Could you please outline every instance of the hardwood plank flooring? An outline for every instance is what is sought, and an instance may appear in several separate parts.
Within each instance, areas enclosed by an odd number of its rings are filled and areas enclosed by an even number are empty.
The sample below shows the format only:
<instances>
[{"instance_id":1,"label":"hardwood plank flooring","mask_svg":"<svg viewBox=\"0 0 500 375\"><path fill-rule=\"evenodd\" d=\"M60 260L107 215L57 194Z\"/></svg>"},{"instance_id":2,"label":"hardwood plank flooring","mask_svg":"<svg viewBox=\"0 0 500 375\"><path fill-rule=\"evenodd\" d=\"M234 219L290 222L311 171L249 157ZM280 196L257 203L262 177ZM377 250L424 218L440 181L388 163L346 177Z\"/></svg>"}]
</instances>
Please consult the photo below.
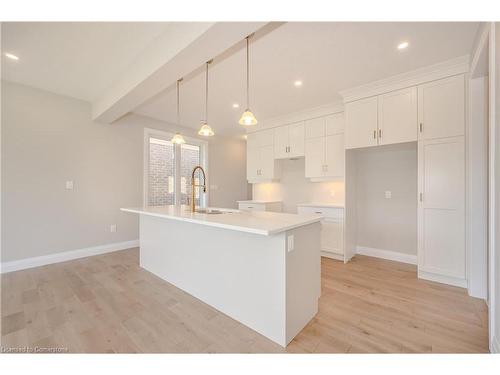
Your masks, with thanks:
<instances>
[{"instance_id":1,"label":"hardwood plank flooring","mask_svg":"<svg viewBox=\"0 0 500 375\"><path fill-rule=\"evenodd\" d=\"M3 350L10 347L23 347L62 348L70 352L103 353L196 353L207 352L266 353L421 353L442 352L463 353L488 351L487 309L484 301L469 297L464 289L416 279L416 266L357 255L348 265L322 257L322 294L317 315L285 349L163 280L140 268L138 264L138 248L128 250L5 274L1 276L2 305L1 344Z\"/></svg>"}]
</instances>

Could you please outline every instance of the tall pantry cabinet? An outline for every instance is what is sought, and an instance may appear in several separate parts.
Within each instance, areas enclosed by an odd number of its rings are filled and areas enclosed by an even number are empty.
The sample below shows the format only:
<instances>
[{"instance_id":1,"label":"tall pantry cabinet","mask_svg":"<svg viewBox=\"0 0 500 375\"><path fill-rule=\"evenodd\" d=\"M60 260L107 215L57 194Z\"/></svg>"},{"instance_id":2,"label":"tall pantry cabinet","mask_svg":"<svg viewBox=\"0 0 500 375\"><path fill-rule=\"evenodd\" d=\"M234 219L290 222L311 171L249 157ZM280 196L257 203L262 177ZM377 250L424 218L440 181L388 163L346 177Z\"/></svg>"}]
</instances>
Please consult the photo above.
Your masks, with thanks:
<instances>
[{"instance_id":1,"label":"tall pantry cabinet","mask_svg":"<svg viewBox=\"0 0 500 375\"><path fill-rule=\"evenodd\" d=\"M418 154L418 188L419 192L418 213L418 272L420 277L459 286L466 287L465 206L465 82L463 74L418 86L418 113L419 131Z\"/></svg>"}]
</instances>

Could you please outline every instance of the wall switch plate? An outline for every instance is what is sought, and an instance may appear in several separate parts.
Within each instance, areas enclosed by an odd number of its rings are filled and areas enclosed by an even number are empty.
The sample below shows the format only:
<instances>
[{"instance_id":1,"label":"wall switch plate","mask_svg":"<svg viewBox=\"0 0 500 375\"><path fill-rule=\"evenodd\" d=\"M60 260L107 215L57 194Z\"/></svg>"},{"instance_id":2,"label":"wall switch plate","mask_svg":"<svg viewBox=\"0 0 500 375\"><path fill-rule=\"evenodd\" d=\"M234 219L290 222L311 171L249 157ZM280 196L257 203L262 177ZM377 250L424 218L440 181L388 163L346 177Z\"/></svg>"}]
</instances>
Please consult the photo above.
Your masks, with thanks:
<instances>
[{"instance_id":1,"label":"wall switch plate","mask_svg":"<svg viewBox=\"0 0 500 375\"><path fill-rule=\"evenodd\" d=\"M66 190L73 190L74 186L74 184L72 180L67 180L65 186L66 186Z\"/></svg>"},{"instance_id":2,"label":"wall switch plate","mask_svg":"<svg viewBox=\"0 0 500 375\"><path fill-rule=\"evenodd\" d=\"M112 233L116 232L117 228L116 224L111 224L110 227L110 232Z\"/></svg>"},{"instance_id":3,"label":"wall switch plate","mask_svg":"<svg viewBox=\"0 0 500 375\"><path fill-rule=\"evenodd\" d=\"M391 199L392 197L392 192L390 191L385 191L385 198L387 199Z\"/></svg>"},{"instance_id":4,"label":"wall switch plate","mask_svg":"<svg viewBox=\"0 0 500 375\"><path fill-rule=\"evenodd\" d=\"M287 242L288 252L290 252L294 250L294 235L290 235L288 236L287 237Z\"/></svg>"}]
</instances>

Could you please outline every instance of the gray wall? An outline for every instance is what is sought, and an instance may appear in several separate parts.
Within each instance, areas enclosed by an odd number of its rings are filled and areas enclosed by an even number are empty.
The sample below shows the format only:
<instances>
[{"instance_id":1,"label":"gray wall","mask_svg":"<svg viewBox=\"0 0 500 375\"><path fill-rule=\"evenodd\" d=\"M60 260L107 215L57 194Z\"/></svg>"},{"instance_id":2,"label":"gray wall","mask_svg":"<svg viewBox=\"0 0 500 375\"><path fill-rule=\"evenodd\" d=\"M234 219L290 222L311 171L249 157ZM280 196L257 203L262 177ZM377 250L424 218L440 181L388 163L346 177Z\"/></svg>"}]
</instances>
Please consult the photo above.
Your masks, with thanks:
<instances>
[{"instance_id":1,"label":"gray wall","mask_svg":"<svg viewBox=\"0 0 500 375\"><path fill-rule=\"evenodd\" d=\"M2 262L15 260L100 245L138 239L138 221L137 216L120 212L119 207L142 205L143 153L143 127L175 131L172 125L135 115L129 115L114 124L108 125L93 122L90 117L90 105L86 102L9 82L2 83ZM236 207L235 200L247 198L247 185L245 177L245 142L232 139L216 138L209 143L209 182L219 188L211 193L211 206ZM74 191L65 190L65 180L74 180ZM195 130L183 128L182 133L190 136L195 135ZM109 233L109 224L117 224L117 233Z\"/></svg>"},{"instance_id":2,"label":"gray wall","mask_svg":"<svg viewBox=\"0 0 500 375\"><path fill-rule=\"evenodd\" d=\"M357 245L415 255L417 254L417 142L411 143L376 147L356 150L357 154ZM385 199L385 191L391 191L392 199Z\"/></svg>"}]
</instances>

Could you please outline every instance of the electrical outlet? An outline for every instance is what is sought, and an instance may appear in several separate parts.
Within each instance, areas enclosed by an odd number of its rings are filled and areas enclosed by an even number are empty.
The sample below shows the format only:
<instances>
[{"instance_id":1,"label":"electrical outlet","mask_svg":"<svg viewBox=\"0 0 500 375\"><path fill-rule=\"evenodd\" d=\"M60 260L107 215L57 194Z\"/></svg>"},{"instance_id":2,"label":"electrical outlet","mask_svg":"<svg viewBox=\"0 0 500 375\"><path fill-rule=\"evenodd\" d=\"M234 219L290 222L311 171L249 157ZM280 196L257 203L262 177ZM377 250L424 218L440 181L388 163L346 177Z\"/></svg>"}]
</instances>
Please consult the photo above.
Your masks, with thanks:
<instances>
[{"instance_id":1,"label":"electrical outlet","mask_svg":"<svg viewBox=\"0 0 500 375\"><path fill-rule=\"evenodd\" d=\"M67 180L65 186L66 186L66 190L73 190L74 186L74 184L72 180Z\"/></svg>"},{"instance_id":2,"label":"electrical outlet","mask_svg":"<svg viewBox=\"0 0 500 375\"><path fill-rule=\"evenodd\" d=\"M290 252L294 250L294 235L289 235L287 238L288 248L288 252Z\"/></svg>"},{"instance_id":3,"label":"electrical outlet","mask_svg":"<svg viewBox=\"0 0 500 375\"><path fill-rule=\"evenodd\" d=\"M391 199L392 197L392 192L390 191L385 191L385 198L387 199Z\"/></svg>"},{"instance_id":4,"label":"electrical outlet","mask_svg":"<svg viewBox=\"0 0 500 375\"><path fill-rule=\"evenodd\" d=\"M116 224L111 224L109 230L110 228L110 232L113 233L117 231L117 227Z\"/></svg>"}]
</instances>

